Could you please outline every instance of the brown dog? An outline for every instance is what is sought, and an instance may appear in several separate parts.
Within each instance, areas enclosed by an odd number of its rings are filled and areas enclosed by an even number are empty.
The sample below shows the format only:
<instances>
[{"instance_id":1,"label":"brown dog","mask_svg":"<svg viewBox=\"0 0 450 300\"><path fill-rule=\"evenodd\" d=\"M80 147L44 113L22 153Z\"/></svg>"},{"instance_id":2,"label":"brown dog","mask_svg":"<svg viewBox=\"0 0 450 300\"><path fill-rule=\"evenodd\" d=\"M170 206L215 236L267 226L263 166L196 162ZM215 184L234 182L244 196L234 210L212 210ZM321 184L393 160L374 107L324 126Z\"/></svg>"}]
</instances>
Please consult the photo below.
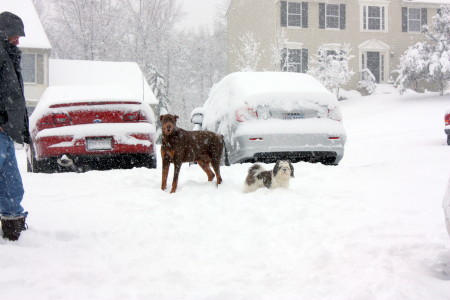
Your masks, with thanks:
<instances>
[{"instance_id":1,"label":"brown dog","mask_svg":"<svg viewBox=\"0 0 450 300\"><path fill-rule=\"evenodd\" d=\"M161 189L164 190L166 189L170 163L174 163L174 172L171 193L176 192L180 169L183 162L197 162L200 167L204 170L208 177L208 181L212 181L216 175L218 185L223 181L220 174L220 163L223 150L223 136L214 133L209 131L187 131L177 127L176 122L179 116L168 114L160 116L162 128L162 144L161 149L162 165L162 182ZM210 170L209 164L213 165L214 173Z\"/></svg>"}]
</instances>

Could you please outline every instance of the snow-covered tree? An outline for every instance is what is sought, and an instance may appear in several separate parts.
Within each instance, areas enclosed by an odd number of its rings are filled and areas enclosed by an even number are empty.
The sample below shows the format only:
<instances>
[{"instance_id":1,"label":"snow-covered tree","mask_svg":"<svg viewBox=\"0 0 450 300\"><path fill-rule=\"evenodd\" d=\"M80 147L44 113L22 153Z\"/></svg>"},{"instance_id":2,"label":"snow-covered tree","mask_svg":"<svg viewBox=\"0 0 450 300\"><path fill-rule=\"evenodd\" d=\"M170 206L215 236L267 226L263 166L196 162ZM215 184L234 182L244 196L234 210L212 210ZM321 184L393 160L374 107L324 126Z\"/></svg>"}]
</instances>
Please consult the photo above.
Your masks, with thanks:
<instances>
[{"instance_id":1,"label":"snow-covered tree","mask_svg":"<svg viewBox=\"0 0 450 300\"><path fill-rule=\"evenodd\" d=\"M419 80L425 80L438 85L441 96L446 86L446 82L450 80L450 5L441 6L440 12L433 17L433 22L431 29L427 26L423 26L422 30L427 40L423 42L419 42L414 46L409 48L400 59L400 64L399 69L400 74L396 82L401 93L407 88L412 87Z\"/></svg>"},{"instance_id":2,"label":"snow-covered tree","mask_svg":"<svg viewBox=\"0 0 450 300\"><path fill-rule=\"evenodd\" d=\"M271 53L271 58L272 70L280 70L280 63L282 62L283 56L283 49L285 49L287 44L288 40L283 30L278 30L275 39L272 43L270 47Z\"/></svg>"},{"instance_id":3,"label":"snow-covered tree","mask_svg":"<svg viewBox=\"0 0 450 300\"><path fill-rule=\"evenodd\" d=\"M170 106L170 102L168 96L167 85L166 80L163 75L155 69L154 67L148 80L149 84L158 102L157 108L155 113L156 119L156 125L157 135L156 140L159 142L161 135L161 126L159 117L170 112L171 111Z\"/></svg>"},{"instance_id":4,"label":"snow-covered tree","mask_svg":"<svg viewBox=\"0 0 450 300\"><path fill-rule=\"evenodd\" d=\"M236 62L236 66L238 70L243 72L256 71L258 64L261 59L263 52L261 49L260 44L255 38L252 32L246 32L245 34L239 37L239 44L234 52L237 57Z\"/></svg>"},{"instance_id":5,"label":"snow-covered tree","mask_svg":"<svg viewBox=\"0 0 450 300\"><path fill-rule=\"evenodd\" d=\"M150 86L154 94L158 101L158 104L156 114L157 119L160 115L167 114L170 110L170 103L168 95L167 86L166 80L164 76L154 68L148 80Z\"/></svg>"},{"instance_id":6,"label":"snow-covered tree","mask_svg":"<svg viewBox=\"0 0 450 300\"><path fill-rule=\"evenodd\" d=\"M432 46L430 58L429 73L429 81L438 83L440 94L443 95L446 83L450 78L450 5L442 6L439 13L433 17L433 23L430 31L426 25L424 29L425 36L429 39Z\"/></svg>"},{"instance_id":7,"label":"snow-covered tree","mask_svg":"<svg viewBox=\"0 0 450 300\"><path fill-rule=\"evenodd\" d=\"M346 84L355 73L349 68L349 60L353 58L354 56L350 54L351 49L348 44L344 44L344 45L335 50L331 50L323 45L319 47L318 54L311 58L310 60L308 73L318 79L327 88L336 93L336 96L339 97L339 91L340 87Z\"/></svg>"},{"instance_id":8,"label":"snow-covered tree","mask_svg":"<svg viewBox=\"0 0 450 300\"><path fill-rule=\"evenodd\" d=\"M113 0L54 0L50 3L54 12L53 25L46 28L48 33L51 38L53 47L57 56L66 58L92 60L105 60L112 57L112 53L111 49L116 49L118 40L117 31L120 13L118 6L117 1Z\"/></svg>"},{"instance_id":9,"label":"snow-covered tree","mask_svg":"<svg viewBox=\"0 0 450 300\"><path fill-rule=\"evenodd\" d=\"M38 12L53 48L52 58L119 61L136 61L151 85L156 69L160 80L164 78L165 93L170 101L170 112L180 115L179 124L185 127L191 126L188 118L192 109L203 104L207 97L211 86L226 74L227 60L226 44L227 38L227 27L225 15L228 5L224 2L223 8L219 9L213 26L205 26L197 30L185 31L177 30L174 25L181 20L181 0L33 0L38 7Z\"/></svg>"},{"instance_id":10,"label":"snow-covered tree","mask_svg":"<svg viewBox=\"0 0 450 300\"><path fill-rule=\"evenodd\" d=\"M400 57L400 64L399 75L396 82L398 89L401 94L405 91L407 87L412 87L417 90L419 83L420 80L425 80L428 75L428 68L430 61L429 53L432 51L427 43L418 43L410 48Z\"/></svg>"}]
</instances>

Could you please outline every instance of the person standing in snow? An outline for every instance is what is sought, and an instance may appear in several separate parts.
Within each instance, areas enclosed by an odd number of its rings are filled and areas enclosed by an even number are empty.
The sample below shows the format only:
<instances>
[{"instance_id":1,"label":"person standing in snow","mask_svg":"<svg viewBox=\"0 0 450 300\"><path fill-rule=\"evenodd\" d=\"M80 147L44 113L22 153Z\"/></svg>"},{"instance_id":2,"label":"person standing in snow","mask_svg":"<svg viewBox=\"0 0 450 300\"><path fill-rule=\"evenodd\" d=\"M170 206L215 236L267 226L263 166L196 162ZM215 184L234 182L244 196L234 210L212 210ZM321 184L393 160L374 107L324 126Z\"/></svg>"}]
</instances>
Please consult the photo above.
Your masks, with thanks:
<instances>
[{"instance_id":1,"label":"person standing in snow","mask_svg":"<svg viewBox=\"0 0 450 300\"><path fill-rule=\"evenodd\" d=\"M3 238L14 241L19 239L21 231L26 229L25 219L28 214L21 205L24 193L22 179L18 167L15 153L14 142L21 144L25 143L30 144L30 136L28 126L28 117L23 87L23 82L20 65L21 57L21 52L17 46L19 43L19 38L25 35L23 21L17 16L9 12L4 12L0 14L0 40L1 44L0 51L0 217L3 234Z\"/></svg>"}]
</instances>

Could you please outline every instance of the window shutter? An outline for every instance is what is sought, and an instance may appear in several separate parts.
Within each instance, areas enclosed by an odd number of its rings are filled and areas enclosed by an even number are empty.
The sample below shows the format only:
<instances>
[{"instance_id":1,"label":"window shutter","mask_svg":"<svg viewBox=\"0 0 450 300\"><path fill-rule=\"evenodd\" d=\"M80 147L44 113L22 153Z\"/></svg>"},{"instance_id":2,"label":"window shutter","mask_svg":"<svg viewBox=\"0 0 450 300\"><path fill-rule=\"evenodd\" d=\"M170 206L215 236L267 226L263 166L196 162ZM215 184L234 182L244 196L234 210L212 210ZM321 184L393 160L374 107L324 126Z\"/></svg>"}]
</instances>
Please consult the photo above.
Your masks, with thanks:
<instances>
[{"instance_id":1,"label":"window shutter","mask_svg":"<svg viewBox=\"0 0 450 300\"><path fill-rule=\"evenodd\" d=\"M345 29L346 25L346 5L344 4L340 4L340 29Z\"/></svg>"},{"instance_id":2,"label":"window shutter","mask_svg":"<svg viewBox=\"0 0 450 300\"><path fill-rule=\"evenodd\" d=\"M304 28L308 28L308 3L306 2L302 2L302 27Z\"/></svg>"},{"instance_id":3,"label":"window shutter","mask_svg":"<svg viewBox=\"0 0 450 300\"><path fill-rule=\"evenodd\" d=\"M281 5L280 9L281 13L281 27L287 27L287 1L281 1Z\"/></svg>"},{"instance_id":4,"label":"window shutter","mask_svg":"<svg viewBox=\"0 0 450 300\"><path fill-rule=\"evenodd\" d=\"M366 14L367 6L364 5L363 8L363 29L366 30L367 28L367 23Z\"/></svg>"},{"instance_id":5,"label":"window shutter","mask_svg":"<svg viewBox=\"0 0 450 300\"><path fill-rule=\"evenodd\" d=\"M301 72L303 73L307 73L308 69L308 50L306 49L302 49L302 68Z\"/></svg>"},{"instance_id":6,"label":"window shutter","mask_svg":"<svg viewBox=\"0 0 450 300\"><path fill-rule=\"evenodd\" d=\"M421 26L426 25L427 25L427 10L426 8L422 8L421 11Z\"/></svg>"},{"instance_id":7,"label":"window shutter","mask_svg":"<svg viewBox=\"0 0 450 300\"><path fill-rule=\"evenodd\" d=\"M440 15L441 15L441 9L437 9L437 14Z\"/></svg>"},{"instance_id":8,"label":"window shutter","mask_svg":"<svg viewBox=\"0 0 450 300\"><path fill-rule=\"evenodd\" d=\"M44 84L44 56L41 54L37 54L36 59L36 72L37 76L36 81L37 84Z\"/></svg>"},{"instance_id":9,"label":"window shutter","mask_svg":"<svg viewBox=\"0 0 450 300\"><path fill-rule=\"evenodd\" d=\"M407 32L408 30L408 9L406 7L402 7L402 32Z\"/></svg>"},{"instance_id":10,"label":"window shutter","mask_svg":"<svg viewBox=\"0 0 450 300\"><path fill-rule=\"evenodd\" d=\"M320 29L324 29L325 27L325 3L319 3L319 27Z\"/></svg>"}]
</instances>

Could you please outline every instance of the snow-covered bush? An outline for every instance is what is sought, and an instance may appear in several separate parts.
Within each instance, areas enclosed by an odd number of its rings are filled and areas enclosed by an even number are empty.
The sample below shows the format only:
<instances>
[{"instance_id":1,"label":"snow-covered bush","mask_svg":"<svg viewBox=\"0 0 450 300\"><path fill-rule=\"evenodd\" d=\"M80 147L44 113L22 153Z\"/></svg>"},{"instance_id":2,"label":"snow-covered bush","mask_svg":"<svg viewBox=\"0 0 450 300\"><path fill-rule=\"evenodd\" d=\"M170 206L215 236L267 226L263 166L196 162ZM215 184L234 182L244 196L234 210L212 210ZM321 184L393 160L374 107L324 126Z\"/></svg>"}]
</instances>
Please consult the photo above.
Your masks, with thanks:
<instances>
[{"instance_id":1,"label":"snow-covered bush","mask_svg":"<svg viewBox=\"0 0 450 300\"><path fill-rule=\"evenodd\" d=\"M340 46L338 50L330 50L323 45L319 47L319 53L314 56L310 61L308 74L312 75L322 83L326 88L335 93L338 98L339 96L339 90L341 86L346 84L355 73L349 68L348 61L355 56L349 54L352 49L345 43L344 46Z\"/></svg>"},{"instance_id":2,"label":"snow-covered bush","mask_svg":"<svg viewBox=\"0 0 450 300\"><path fill-rule=\"evenodd\" d=\"M360 89L364 89L366 90L368 94L372 94L375 92L376 88L376 81L375 77L369 69L364 69L362 70L363 78L359 81L358 82L358 88Z\"/></svg>"},{"instance_id":3,"label":"snow-covered bush","mask_svg":"<svg viewBox=\"0 0 450 300\"><path fill-rule=\"evenodd\" d=\"M400 59L400 68L396 83L398 85L398 89L401 94L406 90L406 88L410 87L416 90L418 89L419 81L427 78L428 69L429 61L430 46L426 43L419 43L409 48Z\"/></svg>"},{"instance_id":4,"label":"snow-covered bush","mask_svg":"<svg viewBox=\"0 0 450 300\"><path fill-rule=\"evenodd\" d=\"M433 23L430 30L427 25L423 26L422 31L427 40L416 44L408 49L401 58L399 68L399 76L396 82L401 93L410 87L417 87L418 80L425 80L428 82L437 84L441 95L443 95L446 84L450 79L450 5L441 6L440 12L433 17Z\"/></svg>"}]
</instances>

